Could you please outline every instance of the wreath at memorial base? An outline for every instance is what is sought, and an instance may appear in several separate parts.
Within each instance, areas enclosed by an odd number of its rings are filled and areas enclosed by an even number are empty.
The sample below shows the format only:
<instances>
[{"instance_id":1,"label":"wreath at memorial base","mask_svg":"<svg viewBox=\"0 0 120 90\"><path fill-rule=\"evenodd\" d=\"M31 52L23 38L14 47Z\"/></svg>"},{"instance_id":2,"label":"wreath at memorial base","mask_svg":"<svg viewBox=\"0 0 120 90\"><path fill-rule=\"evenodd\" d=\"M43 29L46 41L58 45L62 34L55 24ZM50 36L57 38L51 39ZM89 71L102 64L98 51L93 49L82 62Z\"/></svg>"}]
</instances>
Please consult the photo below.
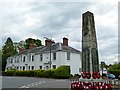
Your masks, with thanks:
<instances>
[{"instance_id":1,"label":"wreath at memorial base","mask_svg":"<svg viewBox=\"0 0 120 90\"><path fill-rule=\"evenodd\" d=\"M86 77L86 72L84 72L81 74L83 79L84 78Z\"/></svg>"},{"instance_id":2,"label":"wreath at memorial base","mask_svg":"<svg viewBox=\"0 0 120 90\"><path fill-rule=\"evenodd\" d=\"M93 72L92 77L95 79L99 79L100 77L100 73L98 72Z\"/></svg>"},{"instance_id":3,"label":"wreath at memorial base","mask_svg":"<svg viewBox=\"0 0 120 90\"><path fill-rule=\"evenodd\" d=\"M91 73L90 72L86 72L86 78L89 79L91 78Z\"/></svg>"},{"instance_id":4,"label":"wreath at memorial base","mask_svg":"<svg viewBox=\"0 0 120 90\"><path fill-rule=\"evenodd\" d=\"M83 72L82 74L82 78L85 78L90 79L91 77L91 73L89 72Z\"/></svg>"}]
</instances>

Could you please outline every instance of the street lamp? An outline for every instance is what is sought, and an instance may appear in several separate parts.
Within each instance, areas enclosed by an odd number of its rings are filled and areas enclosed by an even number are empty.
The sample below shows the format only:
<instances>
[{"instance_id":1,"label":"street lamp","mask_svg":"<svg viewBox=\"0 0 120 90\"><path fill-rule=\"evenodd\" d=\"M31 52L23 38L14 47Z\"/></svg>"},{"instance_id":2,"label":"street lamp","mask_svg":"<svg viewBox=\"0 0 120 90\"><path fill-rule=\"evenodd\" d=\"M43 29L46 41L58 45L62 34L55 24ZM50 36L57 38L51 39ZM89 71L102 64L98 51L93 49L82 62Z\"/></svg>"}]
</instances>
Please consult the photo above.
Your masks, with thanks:
<instances>
[{"instance_id":1,"label":"street lamp","mask_svg":"<svg viewBox=\"0 0 120 90\"><path fill-rule=\"evenodd\" d=\"M51 42L50 44L50 61L48 62L50 65L50 70L51 68L51 63L52 65L51 58ZM48 40L52 41L53 40L47 37L43 37L47 40Z\"/></svg>"}]
</instances>

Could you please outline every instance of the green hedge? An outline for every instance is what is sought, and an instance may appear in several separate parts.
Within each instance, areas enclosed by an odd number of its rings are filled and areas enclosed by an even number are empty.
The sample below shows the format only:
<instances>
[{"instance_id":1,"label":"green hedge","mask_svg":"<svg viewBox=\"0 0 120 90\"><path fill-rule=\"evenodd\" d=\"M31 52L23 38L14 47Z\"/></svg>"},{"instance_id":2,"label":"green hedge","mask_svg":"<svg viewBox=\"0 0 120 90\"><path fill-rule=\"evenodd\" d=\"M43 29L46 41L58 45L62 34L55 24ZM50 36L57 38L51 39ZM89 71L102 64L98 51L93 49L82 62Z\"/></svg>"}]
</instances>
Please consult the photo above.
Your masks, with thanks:
<instances>
[{"instance_id":1,"label":"green hedge","mask_svg":"<svg viewBox=\"0 0 120 90\"><path fill-rule=\"evenodd\" d=\"M19 76L32 76L39 77L52 78L65 78L63 79L71 77L70 76L70 66L61 66L56 69L46 70L40 70L42 69L36 70L30 70L24 71L12 70L8 70L6 73L7 76L14 76L12 75Z\"/></svg>"},{"instance_id":2,"label":"green hedge","mask_svg":"<svg viewBox=\"0 0 120 90\"><path fill-rule=\"evenodd\" d=\"M115 76L119 76L120 74L120 70L109 70L109 73L111 73L115 75Z\"/></svg>"},{"instance_id":3,"label":"green hedge","mask_svg":"<svg viewBox=\"0 0 120 90\"><path fill-rule=\"evenodd\" d=\"M52 73L53 78L64 78L62 79L67 78L71 77L70 76L70 66L62 66L58 67L55 71L54 69L53 75Z\"/></svg>"},{"instance_id":4,"label":"green hedge","mask_svg":"<svg viewBox=\"0 0 120 90\"><path fill-rule=\"evenodd\" d=\"M108 71L116 76L120 75L120 63L118 64L114 64L114 65L110 67Z\"/></svg>"},{"instance_id":5,"label":"green hedge","mask_svg":"<svg viewBox=\"0 0 120 90\"><path fill-rule=\"evenodd\" d=\"M37 77L44 77L44 73L43 73L45 70L38 69L40 70L35 70L34 76Z\"/></svg>"},{"instance_id":6,"label":"green hedge","mask_svg":"<svg viewBox=\"0 0 120 90\"><path fill-rule=\"evenodd\" d=\"M17 70L14 69L8 69L7 72L4 73L8 76L14 76L15 75L15 71Z\"/></svg>"},{"instance_id":7,"label":"green hedge","mask_svg":"<svg viewBox=\"0 0 120 90\"><path fill-rule=\"evenodd\" d=\"M31 77L34 76L34 71L33 70L25 71L17 71L19 70L15 71L15 76L27 76Z\"/></svg>"}]
</instances>

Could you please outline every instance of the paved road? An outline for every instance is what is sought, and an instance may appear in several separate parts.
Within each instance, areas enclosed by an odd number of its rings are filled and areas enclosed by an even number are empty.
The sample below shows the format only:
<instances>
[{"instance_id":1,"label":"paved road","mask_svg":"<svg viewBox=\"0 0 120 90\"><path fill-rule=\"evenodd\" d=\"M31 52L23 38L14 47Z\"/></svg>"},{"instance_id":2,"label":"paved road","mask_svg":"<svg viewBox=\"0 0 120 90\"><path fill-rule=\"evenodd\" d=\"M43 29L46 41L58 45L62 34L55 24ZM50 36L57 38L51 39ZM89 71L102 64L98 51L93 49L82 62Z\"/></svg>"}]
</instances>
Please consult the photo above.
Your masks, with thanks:
<instances>
[{"instance_id":1,"label":"paved road","mask_svg":"<svg viewBox=\"0 0 120 90\"><path fill-rule=\"evenodd\" d=\"M2 79L2 88L70 88L70 84L71 82L70 81L66 79L67 80L59 79L51 79L41 78L27 77L5 77L5 75Z\"/></svg>"}]
</instances>

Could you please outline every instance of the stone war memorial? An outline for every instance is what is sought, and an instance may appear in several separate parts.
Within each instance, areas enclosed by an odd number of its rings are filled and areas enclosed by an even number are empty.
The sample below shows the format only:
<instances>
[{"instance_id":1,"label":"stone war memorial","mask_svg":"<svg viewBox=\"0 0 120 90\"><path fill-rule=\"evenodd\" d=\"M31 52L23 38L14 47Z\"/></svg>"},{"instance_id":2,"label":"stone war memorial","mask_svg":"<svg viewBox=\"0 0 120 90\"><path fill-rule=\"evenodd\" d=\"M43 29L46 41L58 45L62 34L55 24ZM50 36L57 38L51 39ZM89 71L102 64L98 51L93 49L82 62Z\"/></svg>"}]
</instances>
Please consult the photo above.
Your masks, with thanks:
<instances>
[{"instance_id":1,"label":"stone war memorial","mask_svg":"<svg viewBox=\"0 0 120 90\"><path fill-rule=\"evenodd\" d=\"M95 27L94 17L93 13L92 13L88 11L82 14L82 60L81 65L82 63L82 69L81 76L79 80L80 81L73 81L71 84L71 90L112 90L111 85L112 84L110 84L102 79L102 78L99 71L99 59L98 52L97 41Z\"/></svg>"}]
</instances>

